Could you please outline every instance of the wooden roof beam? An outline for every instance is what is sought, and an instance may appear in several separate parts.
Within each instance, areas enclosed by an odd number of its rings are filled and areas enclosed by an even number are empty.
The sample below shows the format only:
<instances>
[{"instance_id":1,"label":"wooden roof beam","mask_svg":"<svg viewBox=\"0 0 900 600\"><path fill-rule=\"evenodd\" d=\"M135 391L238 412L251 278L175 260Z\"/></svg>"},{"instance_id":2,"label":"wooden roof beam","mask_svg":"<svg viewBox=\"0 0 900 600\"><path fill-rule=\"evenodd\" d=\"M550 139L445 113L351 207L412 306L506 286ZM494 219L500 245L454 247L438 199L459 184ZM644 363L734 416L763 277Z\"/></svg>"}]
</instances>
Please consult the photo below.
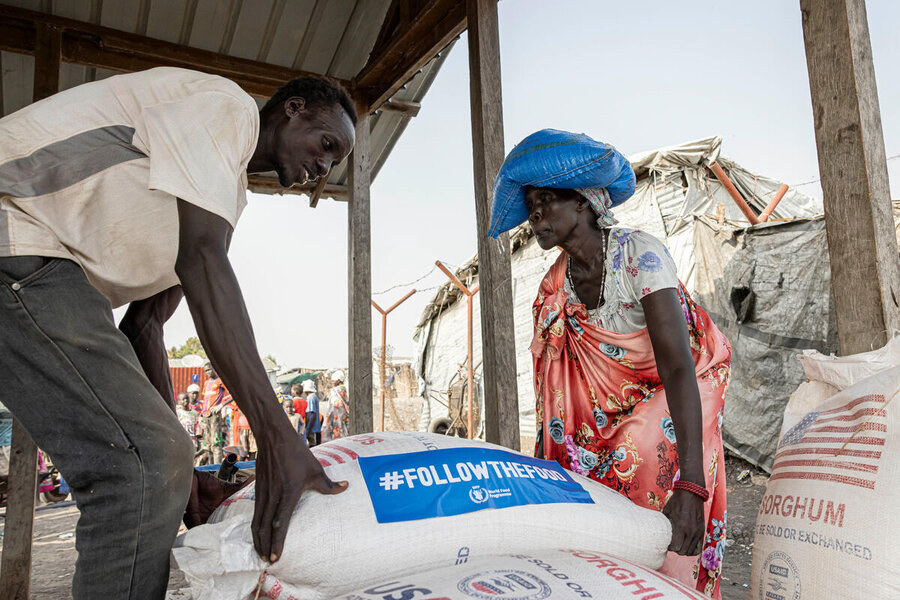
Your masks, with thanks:
<instances>
[{"instance_id":1,"label":"wooden roof beam","mask_svg":"<svg viewBox=\"0 0 900 600\"><path fill-rule=\"evenodd\" d=\"M367 63L352 82L357 94L365 99L370 113L379 108L436 55L466 29L466 3L453 0L429 0L417 11L411 12L409 0L394 0L394 5L389 10L379 38L380 43L374 48Z\"/></svg>"},{"instance_id":2,"label":"wooden roof beam","mask_svg":"<svg viewBox=\"0 0 900 600\"><path fill-rule=\"evenodd\" d=\"M258 174L248 175L248 190L255 193L270 194L287 194L308 195L311 197L315 192L317 186L311 184L295 185L286 189L282 187L276 178ZM348 188L344 185L326 183L320 193L320 197L329 197L338 201L346 201L348 194Z\"/></svg>"},{"instance_id":3,"label":"wooden roof beam","mask_svg":"<svg viewBox=\"0 0 900 600\"><path fill-rule=\"evenodd\" d=\"M161 66L169 66L200 70L233 80L252 96L268 98L283 84L297 77L320 74L198 49L79 21L4 5L0 14L0 50L33 55L35 51L37 27L43 24L60 29L62 33L61 60L65 62L123 72L133 72ZM349 89L351 82L338 80Z\"/></svg>"},{"instance_id":4,"label":"wooden roof beam","mask_svg":"<svg viewBox=\"0 0 900 600\"><path fill-rule=\"evenodd\" d=\"M421 108L421 104L419 102L395 99L392 98L380 105L377 110L383 112L395 112L407 117L413 117L417 116Z\"/></svg>"}]
</instances>

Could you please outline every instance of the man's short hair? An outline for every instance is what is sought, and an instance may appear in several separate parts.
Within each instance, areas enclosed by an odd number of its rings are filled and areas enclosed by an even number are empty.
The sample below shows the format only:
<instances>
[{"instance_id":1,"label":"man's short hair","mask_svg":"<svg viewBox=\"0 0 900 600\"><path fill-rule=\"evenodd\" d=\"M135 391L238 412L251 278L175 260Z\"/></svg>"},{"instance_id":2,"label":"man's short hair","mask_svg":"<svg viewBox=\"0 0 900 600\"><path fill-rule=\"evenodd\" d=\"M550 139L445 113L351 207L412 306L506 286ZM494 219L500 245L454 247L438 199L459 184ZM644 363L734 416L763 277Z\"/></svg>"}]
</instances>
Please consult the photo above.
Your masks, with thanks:
<instances>
[{"instance_id":1,"label":"man's short hair","mask_svg":"<svg viewBox=\"0 0 900 600\"><path fill-rule=\"evenodd\" d=\"M340 105L348 115L355 126L357 122L357 113L353 101L345 89L338 83L328 78L311 76L305 76L293 80L281 87L269 100L262 109L263 112L274 106L282 103L289 98L296 96L304 98L308 109L326 108L335 105Z\"/></svg>"}]
</instances>

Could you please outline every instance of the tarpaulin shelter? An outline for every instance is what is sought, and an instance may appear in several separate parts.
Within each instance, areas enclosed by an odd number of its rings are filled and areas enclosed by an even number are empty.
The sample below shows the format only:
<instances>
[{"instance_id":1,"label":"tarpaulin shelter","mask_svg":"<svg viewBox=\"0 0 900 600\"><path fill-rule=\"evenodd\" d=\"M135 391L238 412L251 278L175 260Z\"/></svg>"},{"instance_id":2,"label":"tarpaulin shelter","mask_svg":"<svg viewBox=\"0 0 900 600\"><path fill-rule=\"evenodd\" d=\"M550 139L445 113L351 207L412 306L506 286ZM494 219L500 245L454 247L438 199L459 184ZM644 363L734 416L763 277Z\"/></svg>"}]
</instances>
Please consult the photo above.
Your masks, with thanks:
<instances>
[{"instance_id":1,"label":"tarpaulin shelter","mask_svg":"<svg viewBox=\"0 0 900 600\"><path fill-rule=\"evenodd\" d=\"M308 372L291 372L283 374L277 377L276 383L280 385L290 385L299 384L310 379L314 381L323 373L320 371L310 371Z\"/></svg>"}]
</instances>

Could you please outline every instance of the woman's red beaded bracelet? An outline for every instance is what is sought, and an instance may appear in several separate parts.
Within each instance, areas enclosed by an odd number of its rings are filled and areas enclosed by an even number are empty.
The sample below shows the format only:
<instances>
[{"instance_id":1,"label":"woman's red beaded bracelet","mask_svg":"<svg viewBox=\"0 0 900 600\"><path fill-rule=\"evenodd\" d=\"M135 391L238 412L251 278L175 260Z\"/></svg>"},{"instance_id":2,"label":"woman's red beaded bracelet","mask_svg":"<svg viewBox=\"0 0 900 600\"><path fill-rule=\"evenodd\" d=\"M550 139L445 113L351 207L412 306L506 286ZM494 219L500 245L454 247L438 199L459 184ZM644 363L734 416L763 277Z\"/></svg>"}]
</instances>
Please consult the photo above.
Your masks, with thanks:
<instances>
[{"instance_id":1,"label":"woman's red beaded bracelet","mask_svg":"<svg viewBox=\"0 0 900 600\"><path fill-rule=\"evenodd\" d=\"M701 497L704 502L710 497L710 492L702 486L692 482L681 480L674 481L673 489L682 489Z\"/></svg>"}]
</instances>

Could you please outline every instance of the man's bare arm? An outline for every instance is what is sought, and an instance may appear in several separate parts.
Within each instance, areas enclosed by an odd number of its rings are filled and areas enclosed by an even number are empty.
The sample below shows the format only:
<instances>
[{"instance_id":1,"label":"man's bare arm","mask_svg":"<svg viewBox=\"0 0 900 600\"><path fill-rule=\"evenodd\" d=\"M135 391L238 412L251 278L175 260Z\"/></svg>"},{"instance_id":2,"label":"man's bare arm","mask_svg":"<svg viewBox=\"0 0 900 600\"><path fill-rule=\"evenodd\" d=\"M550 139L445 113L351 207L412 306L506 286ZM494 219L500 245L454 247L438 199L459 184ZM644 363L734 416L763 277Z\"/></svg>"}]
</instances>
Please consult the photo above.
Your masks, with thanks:
<instances>
[{"instance_id":1,"label":"man's bare arm","mask_svg":"<svg viewBox=\"0 0 900 600\"><path fill-rule=\"evenodd\" d=\"M131 303L119 325L119 329L128 337L145 374L172 410L175 411L175 400L163 334L163 325L174 313L183 296L180 286L174 286L149 298Z\"/></svg>"},{"instance_id":2,"label":"man's bare arm","mask_svg":"<svg viewBox=\"0 0 900 600\"><path fill-rule=\"evenodd\" d=\"M240 288L227 256L227 243L232 229L224 219L179 198L179 246L176 270L200 339L213 365L248 420L258 444L256 502L252 527L255 547L262 557L275 562L280 556L292 512L304 491L311 489L324 493L338 493L347 487L329 480L320 464L297 435L276 397L261 361Z\"/></svg>"}]
</instances>

